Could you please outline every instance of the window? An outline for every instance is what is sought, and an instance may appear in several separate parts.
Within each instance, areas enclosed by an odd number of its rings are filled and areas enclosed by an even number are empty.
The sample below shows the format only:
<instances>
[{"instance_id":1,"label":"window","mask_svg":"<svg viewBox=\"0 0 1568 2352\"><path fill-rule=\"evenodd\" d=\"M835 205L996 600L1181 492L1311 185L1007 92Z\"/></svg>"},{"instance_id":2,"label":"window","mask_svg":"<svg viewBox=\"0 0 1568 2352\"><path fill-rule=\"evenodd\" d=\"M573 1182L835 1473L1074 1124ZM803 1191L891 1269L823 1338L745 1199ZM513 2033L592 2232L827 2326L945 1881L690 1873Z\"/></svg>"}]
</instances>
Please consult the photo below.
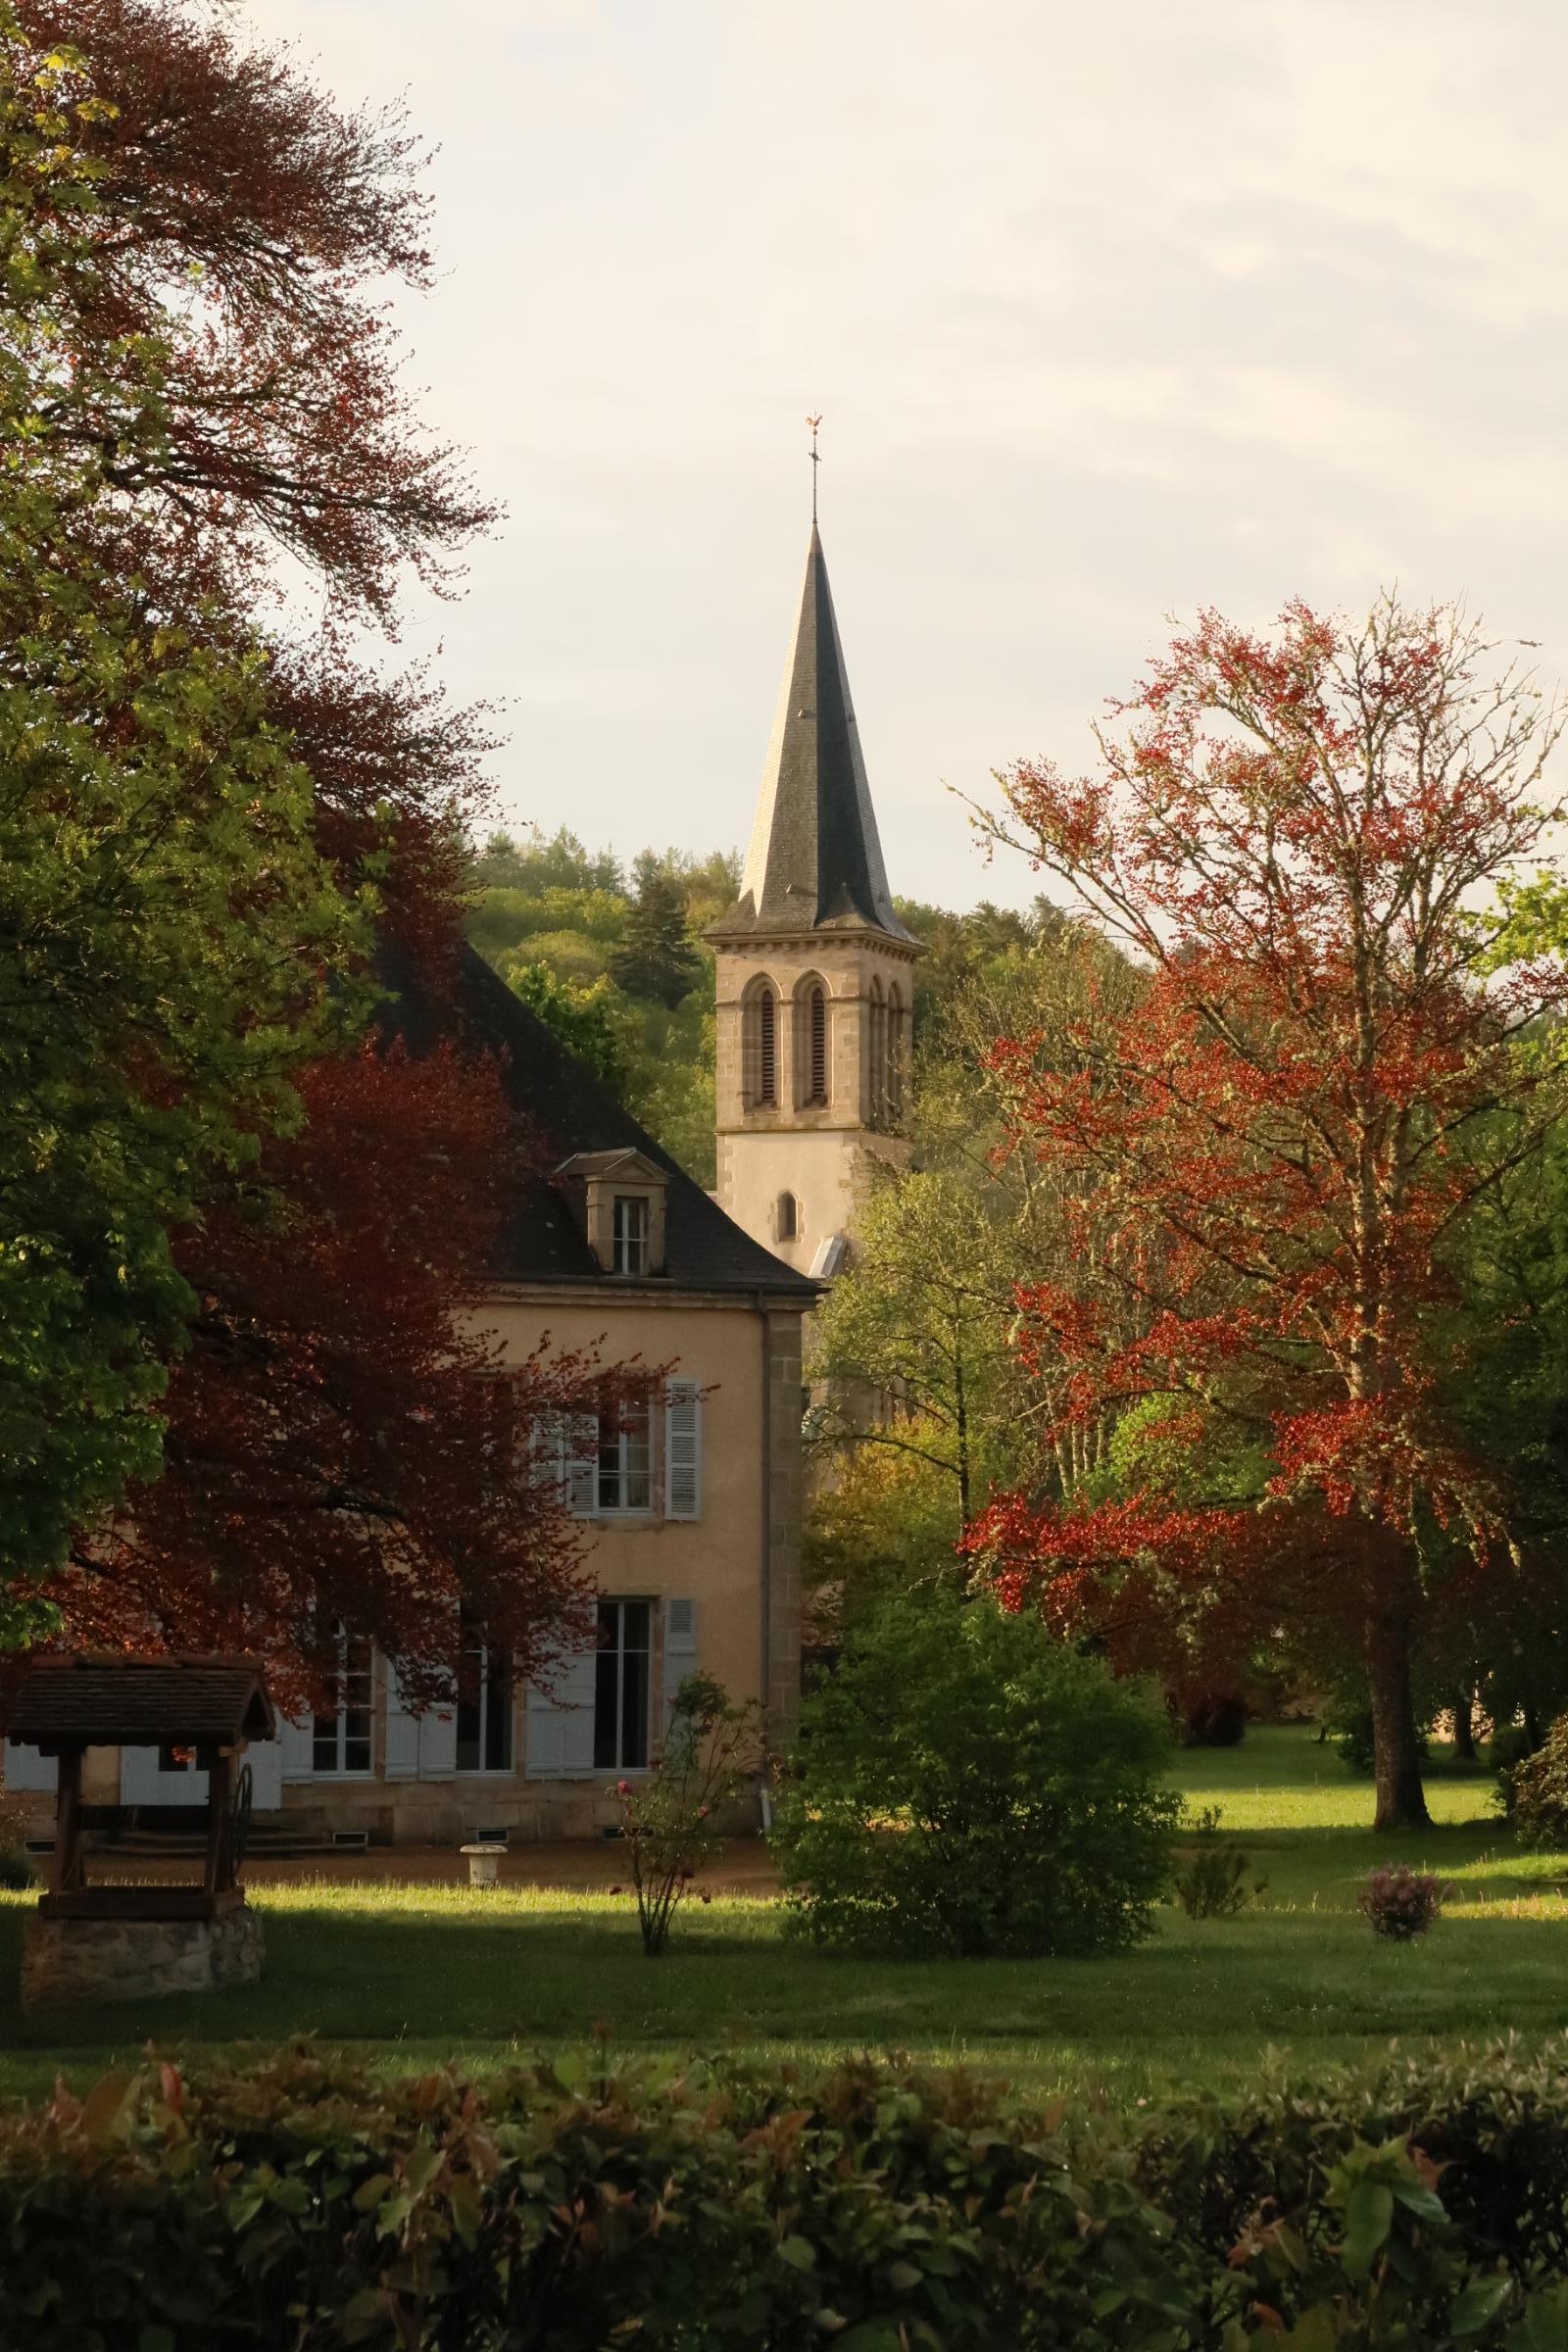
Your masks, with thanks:
<instances>
[{"instance_id":1,"label":"window","mask_svg":"<svg viewBox=\"0 0 1568 2352\"><path fill-rule=\"evenodd\" d=\"M464 1643L459 1666L456 1716L456 1770L460 1773L507 1773L513 1769L513 1688L510 1652L487 1645L479 1629L466 1619Z\"/></svg>"},{"instance_id":2,"label":"window","mask_svg":"<svg viewBox=\"0 0 1568 2352\"><path fill-rule=\"evenodd\" d=\"M612 1272L618 1275L642 1275L648 1271L650 1217L650 1204L645 1195L616 1195L613 1199L612 1246Z\"/></svg>"},{"instance_id":3,"label":"window","mask_svg":"<svg viewBox=\"0 0 1568 2352\"><path fill-rule=\"evenodd\" d=\"M594 1733L594 1768L605 1771L644 1768L648 1760L649 1699L652 1604L646 1600L600 1600L598 1610Z\"/></svg>"},{"instance_id":4,"label":"window","mask_svg":"<svg viewBox=\"0 0 1568 2352\"><path fill-rule=\"evenodd\" d=\"M797 1199L791 1192L785 1191L778 1196L776 1207L776 1238L781 1241L793 1241L799 1235L799 1214Z\"/></svg>"},{"instance_id":5,"label":"window","mask_svg":"<svg viewBox=\"0 0 1568 2352\"><path fill-rule=\"evenodd\" d=\"M809 1102L813 1104L826 1104L828 1098L827 1039L828 1031L826 993L818 983L811 989L808 1006L809 1036Z\"/></svg>"},{"instance_id":6,"label":"window","mask_svg":"<svg viewBox=\"0 0 1568 2352\"><path fill-rule=\"evenodd\" d=\"M651 1478L651 1433L652 1399L646 1396L628 1399L617 1419L618 1425L606 1431L601 1424L594 1480L594 1507L600 1511L622 1512L648 1511L652 1506Z\"/></svg>"},{"instance_id":7,"label":"window","mask_svg":"<svg viewBox=\"0 0 1568 2352\"><path fill-rule=\"evenodd\" d=\"M316 1775L365 1775L371 1771L373 1719L372 1644L368 1637L348 1635L339 1627L337 1664L332 1680L333 1704L328 1711L315 1713L312 1726L312 1769Z\"/></svg>"}]
</instances>

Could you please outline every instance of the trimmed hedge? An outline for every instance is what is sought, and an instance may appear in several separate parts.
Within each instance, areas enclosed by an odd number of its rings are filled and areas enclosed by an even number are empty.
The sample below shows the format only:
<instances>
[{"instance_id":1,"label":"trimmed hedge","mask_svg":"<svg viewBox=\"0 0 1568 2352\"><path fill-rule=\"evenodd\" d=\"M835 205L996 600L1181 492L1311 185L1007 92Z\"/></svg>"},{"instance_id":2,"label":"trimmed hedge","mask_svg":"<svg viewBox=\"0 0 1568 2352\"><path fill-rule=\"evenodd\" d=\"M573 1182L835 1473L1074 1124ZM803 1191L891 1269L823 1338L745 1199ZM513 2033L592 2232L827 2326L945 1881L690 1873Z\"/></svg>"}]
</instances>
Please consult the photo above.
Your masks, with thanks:
<instances>
[{"instance_id":1,"label":"trimmed hedge","mask_svg":"<svg viewBox=\"0 0 1568 2352\"><path fill-rule=\"evenodd\" d=\"M1163 2111L1008 2107L967 2076L848 2063L813 2079L726 2068L658 2078L647 2069L569 2082L543 2067L476 2087L449 2075L381 2083L307 2044L246 2070L187 2079L168 2063L107 2078L87 2096L0 2117L0 2345L18 2352L212 2352L215 2346L569 2352L613 2346L858 2352L992 2352L994 2347L1193 2347L1390 2345L1556 2352L1568 2330L1568 2043L1403 2059L1310 2091L1271 2082L1236 2105L1188 2102Z\"/></svg>"}]
</instances>

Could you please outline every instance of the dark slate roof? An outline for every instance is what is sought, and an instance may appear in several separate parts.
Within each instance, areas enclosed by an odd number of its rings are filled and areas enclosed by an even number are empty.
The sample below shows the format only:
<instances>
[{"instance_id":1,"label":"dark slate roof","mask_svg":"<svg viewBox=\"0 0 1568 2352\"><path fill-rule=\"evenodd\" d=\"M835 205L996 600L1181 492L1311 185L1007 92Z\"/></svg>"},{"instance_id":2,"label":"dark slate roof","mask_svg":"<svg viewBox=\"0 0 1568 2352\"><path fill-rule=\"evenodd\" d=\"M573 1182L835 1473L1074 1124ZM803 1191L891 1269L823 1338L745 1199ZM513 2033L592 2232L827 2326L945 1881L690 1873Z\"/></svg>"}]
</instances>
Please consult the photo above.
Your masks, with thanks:
<instances>
[{"instance_id":1,"label":"dark slate roof","mask_svg":"<svg viewBox=\"0 0 1568 2352\"><path fill-rule=\"evenodd\" d=\"M820 540L813 521L800 614L778 710L739 901L711 929L714 939L760 932L872 929L902 942L909 939L891 902Z\"/></svg>"},{"instance_id":2,"label":"dark slate roof","mask_svg":"<svg viewBox=\"0 0 1568 2352\"><path fill-rule=\"evenodd\" d=\"M627 1278L603 1275L555 1171L575 1154L634 1150L665 1174L665 1266L662 1275L645 1278L649 1287L716 1292L767 1292L808 1307L819 1289L747 1235L611 1095L474 950L463 948L452 993L433 993L402 952L387 947L378 959L378 973L392 997L382 1023L417 1053L449 1035L499 1057L509 1097L541 1145L539 1173L524 1185L493 1271L498 1280L536 1282L598 1280L616 1290L636 1288Z\"/></svg>"},{"instance_id":3,"label":"dark slate roof","mask_svg":"<svg viewBox=\"0 0 1568 2352\"><path fill-rule=\"evenodd\" d=\"M260 1669L252 1660L201 1658L138 1659L88 1655L32 1660L0 1696L6 1736L28 1745L139 1745L169 1742L230 1745L241 1740L272 1738L276 1723Z\"/></svg>"}]
</instances>

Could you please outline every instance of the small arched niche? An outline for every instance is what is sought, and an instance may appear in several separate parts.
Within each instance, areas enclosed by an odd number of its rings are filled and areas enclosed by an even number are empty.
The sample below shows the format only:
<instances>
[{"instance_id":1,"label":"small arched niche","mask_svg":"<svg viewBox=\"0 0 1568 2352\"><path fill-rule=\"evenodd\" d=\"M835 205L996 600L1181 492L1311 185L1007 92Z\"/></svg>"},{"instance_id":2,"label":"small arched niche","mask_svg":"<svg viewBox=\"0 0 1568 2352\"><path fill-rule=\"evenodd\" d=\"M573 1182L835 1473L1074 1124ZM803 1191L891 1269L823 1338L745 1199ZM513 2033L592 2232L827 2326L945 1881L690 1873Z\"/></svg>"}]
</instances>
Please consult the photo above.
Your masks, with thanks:
<instances>
[{"instance_id":1,"label":"small arched niche","mask_svg":"<svg viewBox=\"0 0 1568 2352\"><path fill-rule=\"evenodd\" d=\"M800 1206L797 1197L787 1190L779 1193L775 1206L775 1238L781 1242L792 1242L800 1238L801 1228Z\"/></svg>"}]
</instances>

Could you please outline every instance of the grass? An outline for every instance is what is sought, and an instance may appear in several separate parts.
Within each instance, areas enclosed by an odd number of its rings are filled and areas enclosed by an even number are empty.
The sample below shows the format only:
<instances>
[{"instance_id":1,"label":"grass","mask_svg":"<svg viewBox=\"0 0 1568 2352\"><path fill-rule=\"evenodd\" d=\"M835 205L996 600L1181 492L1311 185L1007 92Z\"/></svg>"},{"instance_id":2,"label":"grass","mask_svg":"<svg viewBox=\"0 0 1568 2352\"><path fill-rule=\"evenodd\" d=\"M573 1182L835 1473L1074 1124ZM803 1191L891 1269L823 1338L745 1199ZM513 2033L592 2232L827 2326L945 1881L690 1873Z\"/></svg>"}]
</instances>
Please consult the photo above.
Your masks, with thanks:
<instances>
[{"instance_id":1,"label":"grass","mask_svg":"<svg viewBox=\"0 0 1568 2352\"><path fill-rule=\"evenodd\" d=\"M1568 1938L1568 1857L1513 1852L1490 1804L1489 1776L1439 1762L1428 1788L1435 1828L1392 1842L1370 1835L1371 1791L1305 1729L1257 1730L1237 1749L1183 1757L1179 1781L1193 1807L1217 1804L1268 1884L1262 1898L1235 1920L1193 1924L1167 1905L1152 1941L1115 1962L867 1962L829 1958L782 1938L778 1905L765 1897L721 1897L679 1918L670 1954L657 1963L642 1958L632 1907L622 1898L572 1890L338 1885L322 1879L269 1886L253 1896L267 1921L269 1970L262 1987L114 2010L27 2017L0 2006L0 2093L38 2093L61 2072L81 2082L153 2039L163 2048L314 2033L379 2065L488 2067L609 2033L617 2048L676 2054L733 2048L808 2060L846 2049L898 2050L1080 2089L1103 2083L1124 2093L1246 2079L1267 2048L1285 2046L1303 2075L1399 2035L1472 2039L1509 2029L1537 2036L1562 2025ZM1378 1943L1354 1908L1359 1884L1375 1861L1403 1860L1439 1871L1458 1891L1431 1936L1406 1948ZM0 1896L0 1987L14 1988L25 1897Z\"/></svg>"}]
</instances>

